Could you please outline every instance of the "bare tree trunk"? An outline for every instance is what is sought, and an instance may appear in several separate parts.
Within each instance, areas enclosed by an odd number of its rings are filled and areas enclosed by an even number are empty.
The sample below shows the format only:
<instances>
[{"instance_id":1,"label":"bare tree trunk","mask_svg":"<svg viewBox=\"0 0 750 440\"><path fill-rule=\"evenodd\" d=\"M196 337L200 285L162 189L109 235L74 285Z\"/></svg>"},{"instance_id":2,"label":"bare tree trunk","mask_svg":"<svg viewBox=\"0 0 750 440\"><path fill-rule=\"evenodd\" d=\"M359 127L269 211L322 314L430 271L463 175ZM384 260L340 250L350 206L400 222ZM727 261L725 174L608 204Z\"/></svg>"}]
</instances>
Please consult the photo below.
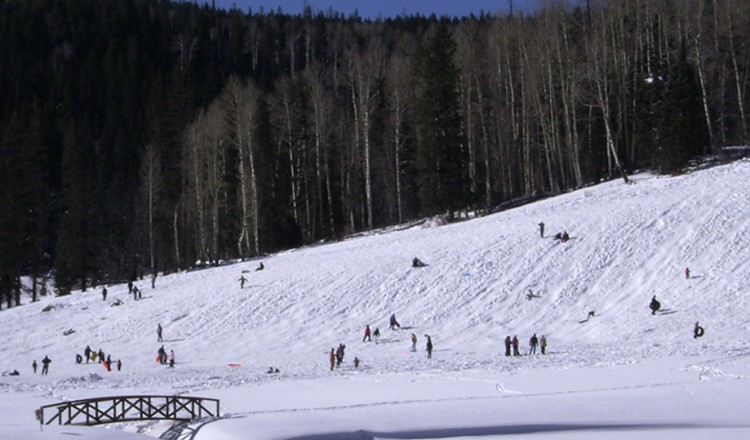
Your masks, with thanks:
<instances>
[{"instance_id":1,"label":"bare tree trunk","mask_svg":"<svg viewBox=\"0 0 750 440\"><path fill-rule=\"evenodd\" d=\"M180 253L179 227L179 213L180 203L177 203L174 210L173 219L173 229L174 243L175 259L177 266L178 270L182 268L182 263Z\"/></svg>"},{"instance_id":2,"label":"bare tree trunk","mask_svg":"<svg viewBox=\"0 0 750 440\"><path fill-rule=\"evenodd\" d=\"M742 141L746 142L750 141L748 134L747 120L745 114L743 90L745 86L744 82L741 77L740 69L738 66L735 39L735 34L732 16L735 10L733 7L732 10L727 12L728 29L729 49L732 63L734 80L735 80L737 107L739 112L740 126L742 130Z\"/></svg>"},{"instance_id":3,"label":"bare tree trunk","mask_svg":"<svg viewBox=\"0 0 750 440\"><path fill-rule=\"evenodd\" d=\"M614 160L614 167L626 183L630 183L630 180L622 168L616 149L614 132L612 127L609 81L609 77L612 67L612 55L607 48L607 44L613 37L607 32L611 30L605 14L601 11L597 21L599 34L590 35L586 38L587 44L587 54L590 64L589 74L595 88L597 105L602 112L605 134L605 139L608 161ZM613 171L611 161L609 165L610 176Z\"/></svg>"}]
</instances>

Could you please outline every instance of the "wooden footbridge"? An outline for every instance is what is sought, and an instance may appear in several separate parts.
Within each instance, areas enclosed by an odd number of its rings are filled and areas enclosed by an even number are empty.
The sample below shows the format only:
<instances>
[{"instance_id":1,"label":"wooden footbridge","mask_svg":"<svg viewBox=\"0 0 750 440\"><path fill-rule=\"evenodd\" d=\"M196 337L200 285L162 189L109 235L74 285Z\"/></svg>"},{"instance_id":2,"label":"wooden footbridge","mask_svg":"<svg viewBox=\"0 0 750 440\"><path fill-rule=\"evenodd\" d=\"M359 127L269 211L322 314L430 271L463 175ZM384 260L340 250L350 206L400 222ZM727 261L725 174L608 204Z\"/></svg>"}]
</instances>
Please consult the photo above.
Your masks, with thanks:
<instances>
[{"instance_id":1,"label":"wooden footbridge","mask_svg":"<svg viewBox=\"0 0 750 440\"><path fill-rule=\"evenodd\" d=\"M49 425L56 422L61 425L86 425L90 426L109 423L152 420L163 420L188 421L208 417L220 417L220 407L219 400L215 399L186 396L116 396L78 400L43 406L36 410L36 416L40 423Z\"/></svg>"}]
</instances>

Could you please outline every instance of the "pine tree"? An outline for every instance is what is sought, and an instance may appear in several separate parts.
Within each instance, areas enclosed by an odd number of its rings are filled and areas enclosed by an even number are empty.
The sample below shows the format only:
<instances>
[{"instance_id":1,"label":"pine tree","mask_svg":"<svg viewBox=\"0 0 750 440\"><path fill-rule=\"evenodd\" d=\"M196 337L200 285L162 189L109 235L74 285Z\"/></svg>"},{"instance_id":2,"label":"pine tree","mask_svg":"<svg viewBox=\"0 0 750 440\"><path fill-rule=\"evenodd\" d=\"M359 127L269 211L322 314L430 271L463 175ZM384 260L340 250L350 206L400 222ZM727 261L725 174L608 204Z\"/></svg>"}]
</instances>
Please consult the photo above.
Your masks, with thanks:
<instances>
[{"instance_id":1,"label":"pine tree","mask_svg":"<svg viewBox=\"0 0 750 440\"><path fill-rule=\"evenodd\" d=\"M457 209L465 206L467 186L465 159L463 152L460 107L458 91L458 78L459 72L454 60L456 45L446 24L442 20L433 36L419 54L417 72L420 83L417 112L420 141L417 147L418 192L421 214L430 215L447 211L451 220Z\"/></svg>"},{"instance_id":2,"label":"pine tree","mask_svg":"<svg viewBox=\"0 0 750 440\"><path fill-rule=\"evenodd\" d=\"M699 154L707 141L705 126L705 120L702 115L701 98L701 92L694 69L687 60L686 50L683 46L678 58L671 68L666 80L658 121L656 163L661 172L673 174L681 172L688 164L690 159Z\"/></svg>"},{"instance_id":3,"label":"pine tree","mask_svg":"<svg viewBox=\"0 0 750 440\"><path fill-rule=\"evenodd\" d=\"M18 188L16 181L17 157L21 147L21 141L18 135L22 130L21 117L18 112L14 112L0 141L0 206L4 207L0 211L0 309L4 300L8 308L12 307L14 294L19 287L20 263L21 258L18 239L21 234L20 221L18 213L19 206L15 201Z\"/></svg>"},{"instance_id":4,"label":"pine tree","mask_svg":"<svg viewBox=\"0 0 750 440\"><path fill-rule=\"evenodd\" d=\"M63 208L61 222L56 244L55 267L55 283L59 295L69 294L74 287L79 286L85 289L89 266L94 263L90 260L90 216L89 207L88 181L90 174L86 151L84 147L85 143L77 128L71 123L68 127L64 143L64 150L62 168L62 179L63 187L62 200Z\"/></svg>"}]
</instances>

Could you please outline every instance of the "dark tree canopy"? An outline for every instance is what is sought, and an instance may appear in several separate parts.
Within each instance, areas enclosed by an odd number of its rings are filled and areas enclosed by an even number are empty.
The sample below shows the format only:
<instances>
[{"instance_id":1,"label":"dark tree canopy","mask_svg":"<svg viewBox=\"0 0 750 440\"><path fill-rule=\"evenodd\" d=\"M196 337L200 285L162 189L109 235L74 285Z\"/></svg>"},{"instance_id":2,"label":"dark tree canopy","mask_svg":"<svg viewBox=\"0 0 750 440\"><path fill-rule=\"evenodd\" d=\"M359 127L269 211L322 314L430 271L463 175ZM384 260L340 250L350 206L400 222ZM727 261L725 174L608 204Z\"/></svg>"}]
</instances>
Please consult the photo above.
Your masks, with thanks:
<instances>
[{"instance_id":1,"label":"dark tree canopy","mask_svg":"<svg viewBox=\"0 0 750 440\"><path fill-rule=\"evenodd\" d=\"M695 156L721 153L723 146L748 143L750 2L730 0L601 1L581 10L575 2L559 2L525 15L469 17L458 19L417 16L370 20L307 7L301 16L272 11L219 10L204 4L158 0L0 0L0 205L0 306L20 305L22 284L31 287L35 299L40 284L58 293L231 259L247 258L431 215L453 216L471 210L481 215L506 202L540 193L555 194L646 166L665 173L681 173Z\"/></svg>"}]
</instances>

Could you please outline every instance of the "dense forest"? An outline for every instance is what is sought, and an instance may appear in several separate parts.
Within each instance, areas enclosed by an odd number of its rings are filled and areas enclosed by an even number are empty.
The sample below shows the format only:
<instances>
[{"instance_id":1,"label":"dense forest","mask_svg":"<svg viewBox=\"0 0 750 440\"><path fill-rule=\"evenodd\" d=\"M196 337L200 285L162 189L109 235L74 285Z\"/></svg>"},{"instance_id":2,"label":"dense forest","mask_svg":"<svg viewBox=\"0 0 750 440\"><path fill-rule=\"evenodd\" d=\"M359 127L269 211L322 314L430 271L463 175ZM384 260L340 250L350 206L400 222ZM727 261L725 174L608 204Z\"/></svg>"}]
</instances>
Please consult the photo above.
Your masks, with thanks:
<instances>
[{"instance_id":1,"label":"dense forest","mask_svg":"<svg viewBox=\"0 0 750 440\"><path fill-rule=\"evenodd\" d=\"M309 8L295 16L276 11L219 10L208 5L160 0L0 0L0 307L20 304L21 277L30 277L34 299L51 280L57 293L239 258L252 257L438 214L450 222L469 213L487 213L507 202L559 193L605 179L627 179L634 170L650 168L662 173L681 173L695 156L720 154L724 146L747 143L750 72L750 3L745 0L627 0L551 1L535 12L462 18L411 16L373 20Z\"/></svg>"}]
</instances>

